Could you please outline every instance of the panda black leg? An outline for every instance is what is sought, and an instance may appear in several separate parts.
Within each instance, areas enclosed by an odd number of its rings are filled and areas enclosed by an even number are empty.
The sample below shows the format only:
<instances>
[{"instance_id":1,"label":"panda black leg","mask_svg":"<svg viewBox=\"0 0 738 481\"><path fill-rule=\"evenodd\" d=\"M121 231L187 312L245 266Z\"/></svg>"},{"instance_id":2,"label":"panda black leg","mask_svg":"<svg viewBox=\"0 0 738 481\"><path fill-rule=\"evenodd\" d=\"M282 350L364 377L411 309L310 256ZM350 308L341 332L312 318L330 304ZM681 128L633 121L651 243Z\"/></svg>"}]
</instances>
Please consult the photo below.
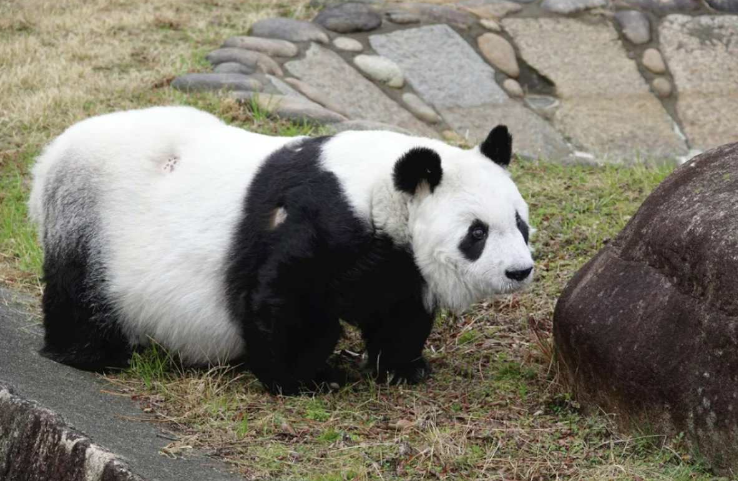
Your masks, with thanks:
<instances>
[{"instance_id":1,"label":"panda black leg","mask_svg":"<svg viewBox=\"0 0 738 481\"><path fill-rule=\"evenodd\" d=\"M255 322L245 335L247 342L247 364L249 368L269 391L275 394L293 395L303 392L313 392L325 388L334 383L341 384L346 375L336 367L330 366L327 362L337 343L341 333L339 320L313 316L307 317L287 316L287 318L280 316L271 318L268 324ZM256 326L271 325L272 329L266 330Z\"/></svg>"},{"instance_id":2,"label":"panda black leg","mask_svg":"<svg viewBox=\"0 0 738 481\"><path fill-rule=\"evenodd\" d=\"M431 331L433 320L433 315L427 313L421 303L417 302L398 304L391 310L377 323L364 329L363 333L368 353L368 367L376 376L379 382L389 381L396 384L406 382L410 384L418 383L428 377L430 373L430 369L422 354L425 343Z\"/></svg>"},{"instance_id":3,"label":"panda black leg","mask_svg":"<svg viewBox=\"0 0 738 481\"><path fill-rule=\"evenodd\" d=\"M46 284L43 296L43 304L45 335L45 344L41 351L42 355L61 363L80 369L100 372L112 368L126 367L131 354L131 349L127 340L114 321L104 315L104 303L87 287L86 264L83 258L69 255L63 264L48 259L44 267Z\"/></svg>"}]
</instances>

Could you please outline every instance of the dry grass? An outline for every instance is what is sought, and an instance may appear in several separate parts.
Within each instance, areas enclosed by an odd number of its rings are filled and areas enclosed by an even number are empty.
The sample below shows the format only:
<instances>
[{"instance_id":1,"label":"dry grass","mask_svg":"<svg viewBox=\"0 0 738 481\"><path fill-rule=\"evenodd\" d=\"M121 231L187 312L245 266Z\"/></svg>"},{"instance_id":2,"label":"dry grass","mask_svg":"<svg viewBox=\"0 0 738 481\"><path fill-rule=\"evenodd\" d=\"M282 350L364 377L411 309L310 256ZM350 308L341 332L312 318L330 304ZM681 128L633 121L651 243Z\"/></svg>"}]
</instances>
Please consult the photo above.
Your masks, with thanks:
<instances>
[{"instance_id":1,"label":"dry grass","mask_svg":"<svg viewBox=\"0 0 738 481\"><path fill-rule=\"evenodd\" d=\"M162 351L149 351L135 358L130 370L109 380L142 404L142 418L158 421L173 431L171 444L161 454L177 457L197 448L227 460L247 478L318 479L595 479L710 479L677 441L648 436L622 437L612 432L613 421L605 415L585 415L557 382L551 362L551 316L557 295L575 270L621 228L638 205L668 171L664 170L612 168L565 168L528 162L513 169L530 204L537 228L537 281L529 292L481 305L462 317L441 316L426 351L436 373L428 383L414 387L390 387L363 380L336 393L315 397L269 397L249 373L226 367L203 371L178 368ZM5 0L0 3L0 283L37 290L41 255L25 215L29 164L44 144L76 120L108 111L162 104L193 104L229 121L259 131L292 134L307 129L247 112L233 102L211 95L183 96L166 87L174 75L206 68L202 56L228 36L245 32L255 19L275 15L308 15L307 0L260 1L214 0ZM350 368L358 361L349 353L363 350L356 333L350 330L339 355Z\"/></svg>"}]
</instances>

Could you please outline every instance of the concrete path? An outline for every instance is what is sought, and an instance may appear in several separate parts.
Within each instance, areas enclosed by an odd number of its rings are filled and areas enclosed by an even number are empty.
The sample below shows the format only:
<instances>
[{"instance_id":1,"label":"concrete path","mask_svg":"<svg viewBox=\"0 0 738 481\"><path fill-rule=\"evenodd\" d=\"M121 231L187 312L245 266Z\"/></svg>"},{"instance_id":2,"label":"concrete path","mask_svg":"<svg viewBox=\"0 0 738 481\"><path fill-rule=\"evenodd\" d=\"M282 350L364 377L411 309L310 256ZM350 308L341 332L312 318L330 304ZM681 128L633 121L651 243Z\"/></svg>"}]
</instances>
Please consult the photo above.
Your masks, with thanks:
<instances>
[{"instance_id":1,"label":"concrete path","mask_svg":"<svg viewBox=\"0 0 738 481\"><path fill-rule=\"evenodd\" d=\"M61 479L65 481L84 480L196 480L219 481L242 479L229 473L223 463L198 455L173 460L159 453L171 441L169 433L166 438L154 424L130 420L143 417L141 411L129 398L104 393L110 386L93 374L78 371L39 356L37 351L41 345L43 332L37 318L29 308L36 301L0 288L0 479Z\"/></svg>"}]
</instances>

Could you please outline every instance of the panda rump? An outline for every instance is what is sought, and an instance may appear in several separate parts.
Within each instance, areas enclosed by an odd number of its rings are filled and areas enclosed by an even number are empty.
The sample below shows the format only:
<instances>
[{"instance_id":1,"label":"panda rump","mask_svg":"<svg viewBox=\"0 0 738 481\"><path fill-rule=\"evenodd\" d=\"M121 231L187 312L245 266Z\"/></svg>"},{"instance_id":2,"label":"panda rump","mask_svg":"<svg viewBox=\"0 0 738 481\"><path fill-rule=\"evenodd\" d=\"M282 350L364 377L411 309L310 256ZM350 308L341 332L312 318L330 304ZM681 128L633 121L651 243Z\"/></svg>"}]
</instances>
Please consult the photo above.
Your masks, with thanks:
<instances>
[{"instance_id":1,"label":"panda rump","mask_svg":"<svg viewBox=\"0 0 738 481\"><path fill-rule=\"evenodd\" d=\"M345 132L332 137L296 138L264 136L228 126L212 115L187 107L161 107L95 116L70 127L47 147L35 165L29 209L44 247L44 356L83 369L98 370L125 365L134 349L156 341L189 364L242 362L273 392L293 393L307 386L341 381L344 374L326 363L340 337L340 318L360 329L366 344L368 364L378 375L415 383L429 373L422 352L438 307L462 309L482 297L521 288L527 281L509 280L503 273L533 265L518 223L527 224L527 208L504 168L509 162L510 144L509 134L496 130L483 149L496 157L492 159L479 148L464 151L436 140L385 132ZM484 223L507 235L503 259L486 249L477 229L472 237L470 211L483 212L494 212ZM458 250L468 240L484 253L476 263ZM444 227L433 217L449 215Z\"/></svg>"}]
</instances>

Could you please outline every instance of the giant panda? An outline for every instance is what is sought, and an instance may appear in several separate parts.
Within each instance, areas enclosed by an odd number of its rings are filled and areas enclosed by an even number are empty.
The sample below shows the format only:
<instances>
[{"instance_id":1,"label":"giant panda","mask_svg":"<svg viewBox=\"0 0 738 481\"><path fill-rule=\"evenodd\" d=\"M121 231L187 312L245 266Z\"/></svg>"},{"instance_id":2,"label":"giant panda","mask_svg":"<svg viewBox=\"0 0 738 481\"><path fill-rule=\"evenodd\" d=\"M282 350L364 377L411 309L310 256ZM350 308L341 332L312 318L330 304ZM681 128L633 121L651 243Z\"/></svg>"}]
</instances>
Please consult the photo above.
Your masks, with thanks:
<instances>
[{"instance_id":1,"label":"giant panda","mask_svg":"<svg viewBox=\"0 0 738 481\"><path fill-rule=\"evenodd\" d=\"M43 309L45 333L44 356L81 369L97 370L126 365L133 350L153 341L172 351L188 364L243 362L270 391L288 394L339 380L343 373L326 363L341 335L340 319L359 328L366 345L367 363L377 377L394 382L417 383L430 372L421 352L439 308L460 311L489 296L516 291L530 283L534 266L528 244L528 208L506 169L511 159L512 139L505 126L496 126L479 146L466 151L437 140L381 131L348 131L333 136L292 138L261 135L227 125L214 116L189 107L157 107L92 117L72 126L47 146L34 167L29 209L45 251Z\"/></svg>"}]
</instances>

